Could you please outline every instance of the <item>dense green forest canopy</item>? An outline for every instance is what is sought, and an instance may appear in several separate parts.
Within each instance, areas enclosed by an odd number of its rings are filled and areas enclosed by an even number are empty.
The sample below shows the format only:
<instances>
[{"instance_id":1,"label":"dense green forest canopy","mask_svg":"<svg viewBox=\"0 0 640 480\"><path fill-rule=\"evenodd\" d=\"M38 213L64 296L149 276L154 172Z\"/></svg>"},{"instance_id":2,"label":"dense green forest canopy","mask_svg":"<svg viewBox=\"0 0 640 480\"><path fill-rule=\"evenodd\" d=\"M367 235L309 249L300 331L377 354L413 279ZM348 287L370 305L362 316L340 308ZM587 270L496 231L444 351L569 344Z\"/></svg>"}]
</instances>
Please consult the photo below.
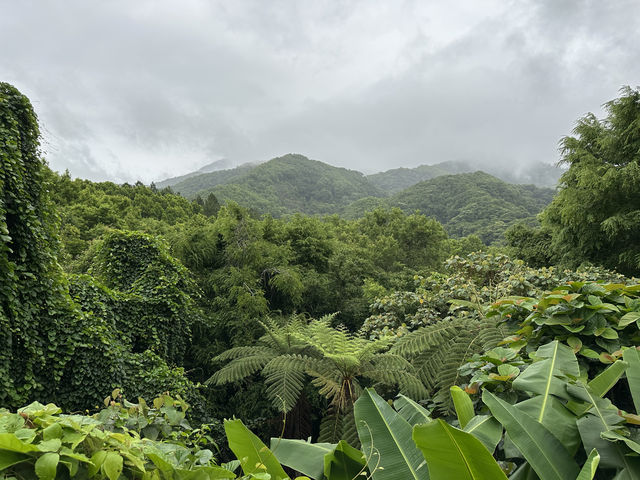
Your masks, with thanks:
<instances>
[{"instance_id":1,"label":"dense green forest canopy","mask_svg":"<svg viewBox=\"0 0 640 480\"><path fill-rule=\"evenodd\" d=\"M275 218L208 194L190 199L153 186L89 182L50 171L40 154L38 122L28 99L9 84L0 83L0 416L0 478L132 478L285 479L301 473L315 480L350 479L369 474L373 479L634 478L638 475L640 392L640 284L628 274L638 274L636 216L640 92L629 89L609 105L606 120L586 117L563 143L564 160L571 164L538 229L526 223L549 202L551 191L507 184L483 172L435 177L391 196L379 195L359 172L326 169L322 163L285 156L267 167L269 184L295 176L299 160L321 173L306 188L341 177L334 189L306 199L315 207L360 196L361 214L350 220L338 215L310 216L300 213ZM507 225L508 247L486 247L484 242L496 242ZM295 210L299 191L291 188L284 197ZM473 232L483 235L449 239L445 227L461 236ZM243 177L249 186L260 178Z\"/></svg>"},{"instance_id":2,"label":"dense green forest canopy","mask_svg":"<svg viewBox=\"0 0 640 480\"><path fill-rule=\"evenodd\" d=\"M377 208L399 207L409 214L417 211L441 222L450 236L458 238L470 235L477 235L487 244L501 242L504 231L519 220L535 224L535 217L551 200L554 191L529 185L512 185L482 172L460 173L471 169L470 165L459 162L447 162L433 166L425 166L414 169L399 169L367 177L357 172L338 168L298 155L287 155L256 166L245 165L235 169L218 171L190 177L173 185L171 189L190 198L208 198L212 194L221 203L232 201L259 214L269 214L275 217L296 213L317 214L336 213L346 218L356 219ZM398 188L393 185L404 182L403 178L412 180ZM422 177L433 179L419 182ZM447 175L451 170L457 174Z\"/></svg>"}]
</instances>

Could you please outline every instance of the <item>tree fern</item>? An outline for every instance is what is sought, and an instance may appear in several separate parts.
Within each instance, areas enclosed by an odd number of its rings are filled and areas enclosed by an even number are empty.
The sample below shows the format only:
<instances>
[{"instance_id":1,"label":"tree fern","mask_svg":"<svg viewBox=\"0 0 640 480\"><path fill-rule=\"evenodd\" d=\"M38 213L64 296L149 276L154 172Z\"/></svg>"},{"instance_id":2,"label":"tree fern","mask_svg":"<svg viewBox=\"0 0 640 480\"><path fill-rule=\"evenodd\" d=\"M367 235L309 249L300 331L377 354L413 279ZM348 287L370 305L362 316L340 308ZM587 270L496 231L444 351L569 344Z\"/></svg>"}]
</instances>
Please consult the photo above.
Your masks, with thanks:
<instances>
[{"instance_id":1,"label":"tree fern","mask_svg":"<svg viewBox=\"0 0 640 480\"><path fill-rule=\"evenodd\" d=\"M230 361L210 378L209 383L221 384L239 380L260 371L267 387L266 392L276 408L285 413L294 408L309 377L312 385L329 401L328 414L322 422L320 441L357 440L356 430L352 418L353 405L362 392L361 379L368 379L380 385L396 387L403 393L413 398L425 398L427 391L417 375L416 370L406 358L396 353L386 352L393 339L383 338L372 341L352 333L342 326L331 327L332 314L305 325L299 318L293 317L283 324L268 319L261 324L267 333L260 339L260 345L251 347L235 347L218 356L215 360Z\"/></svg>"}]
</instances>

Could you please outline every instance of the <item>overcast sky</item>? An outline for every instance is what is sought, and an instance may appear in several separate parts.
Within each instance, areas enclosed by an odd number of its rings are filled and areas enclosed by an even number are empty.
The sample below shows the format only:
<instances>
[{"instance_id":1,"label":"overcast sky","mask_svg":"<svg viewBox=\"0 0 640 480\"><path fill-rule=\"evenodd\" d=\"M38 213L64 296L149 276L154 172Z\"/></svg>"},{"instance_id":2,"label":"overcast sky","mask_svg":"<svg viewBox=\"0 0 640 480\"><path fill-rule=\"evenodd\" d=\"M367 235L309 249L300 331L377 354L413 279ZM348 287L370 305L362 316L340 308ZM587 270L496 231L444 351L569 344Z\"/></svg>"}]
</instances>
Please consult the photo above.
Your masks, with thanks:
<instances>
[{"instance_id":1,"label":"overcast sky","mask_svg":"<svg viewBox=\"0 0 640 480\"><path fill-rule=\"evenodd\" d=\"M590 111L601 115L600 105L617 96L621 85L640 86L640 0L457 1L195 0L166 1L0 0L0 81L10 82L31 98L42 124L45 154L52 168L95 180L150 181L185 173L222 157L237 163L264 160L294 151L331 164L368 172L457 159L499 162L512 166L534 161L557 162L557 141L572 130L577 118Z\"/></svg>"}]
</instances>

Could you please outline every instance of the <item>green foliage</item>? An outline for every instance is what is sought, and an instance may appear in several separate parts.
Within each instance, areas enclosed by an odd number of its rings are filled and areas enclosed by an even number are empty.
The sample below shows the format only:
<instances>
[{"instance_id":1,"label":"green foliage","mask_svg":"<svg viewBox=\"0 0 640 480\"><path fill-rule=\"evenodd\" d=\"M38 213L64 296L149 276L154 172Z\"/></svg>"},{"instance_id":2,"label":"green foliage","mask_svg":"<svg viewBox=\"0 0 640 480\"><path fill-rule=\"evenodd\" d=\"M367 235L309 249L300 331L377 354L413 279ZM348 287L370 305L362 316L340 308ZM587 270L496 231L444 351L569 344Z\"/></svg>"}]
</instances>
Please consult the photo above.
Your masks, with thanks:
<instances>
[{"instance_id":1,"label":"green foliage","mask_svg":"<svg viewBox=\"0 0 640 480\"><path fill-rule=\"evenodd\" d=\"M640 130L640 90L623 87L620 97L605 104L607 116L600 120L591 113L580 119L572 134L562 139L562 163L569 165L569 169L561 177L559 191L551 205L545 210L542 220L543 225L551 231L554 249L566 265L574 267L586 261L628 274L637 275L640 270L640 247L636 239L640 237Z\"/></svg>"},{"instance_id":2,"label":"green foliage","mask_svg":"<svg viewBox=\"0 0 640 480\"><path fill-rule=\"evenodd\" d=\"M426 424L415 427L413 431L413 439L422 452L428 464L430 480L444 480L452 478L463 480L494 480L507 478L496 461L482 443L472 435L449 425L441 419L436 419Z\"/></svg>"},{"instance_id":3,"label":"green foliage","mask_svg":"<svg viewBox=\"0 0 640 480\"><path fill-rule=\"evenodd\" d=\"M556 263L556 257L551 246L552 240L551 232L548 229L536 228L524 223L517 223L505 231L505 236L506 242L514 257L523 260L531 267L538 268L549 266Z\"/></svg>"},{"instance_id":4,"label":"green foliage","mask_svg":"<svg viewBox=\"0 0 640 480\"><path fill-rule=\"evenodd\" d=\"M79 179L72 180L68 172L61 175L48 171L51 195L61 219L60 231L62 247L59 258L66 268L79 272L83 270L83 263L93 241L111 229L140 230L153 234L166 234L183 227L185 223L192 221L203 222L203 206L191 202L180 196L164 190L159 191L145 186L139 182L134 185L125 184L117 185L110 182L102 182L98 183Z\"/></svg>"},{"instance_id":5,"label":"green foliage","mask_svg":"<svg viewBox=\"0 0 640 480\"><path fill-rule=\"evenodd\" d=\"M400 478L417 480L430 478L419 450L411 439L412 426L383 399L372 390L368 388L355 404L355 419L363 451L369 460L369 468L373 479L380 480Z\"/></svg>"},{"instance_id":6,"label":"green foliage","mask_svg":"<svg viewBox=\"0 0 640 480\"><path fill-rule=\"evenodd\" d=\"M276 408L286 413L299 406L300 398L306 384L310 382L329 403L329 409L320 427L320 441L337 441L356 432L350 431L353 404L362 392L361 381L366 380L381 385L397 388L415 398L425 394L424 388L413 372L413 367L401 356L382 352L388 348L390 340L386 338L374 341L353 335L341 327L332 328L330 324L331 316L310 322L307 326L294 317L281 326L274 322L264 325L267 334L260 339L261 345L232 348L215 358L219 361L232 360L212 376L209 382L220 384L239 381L257 372L261 373L267 387L266 392Z\"/></svg>"},{"instance_id":7,"label":"green foliage","mask_svg":"<svg viewBox=\"0 0 640 480\"><path fill-rule=\"evenodd\" d=\"M0 402L5 405L15 407L35 398L54 398L68 363L73 356L80 318L66 290L65 279L56 261L55 252L57 244L55 219L47 194L48 187L45 181L45 165L39 154L39 131L36 117L28 100L13 87L5 83L0 84Z\"/></svg>"},{"instance_id":8,"label":"green foliage","mask_svg":"<svg viewBox=\"0 0 640 480\"><path fill-rule=\"evenodd\" d=\"M518 339L526 339L528 351L552 340L560 340L571 346L588 368L591 375L598 374L603 363L608 364L613 363L621 354L621 347L638 344L640 340L640 333L637 322L640 318L640 287L636 285L587 283L583 282L570 282L542 295L538 298L516 297L499 301L492 307L491 314L514 324L519 321Z\"/></svg>"},{"instance_id":9,"label":"green foliage","mask_svg":"<svg viewBox=\"0 0 640 480\"><path fill-rule=\"evenodd\" d=\"M140 435L137 430L121 426L117 427L112 420L114 406L92 417L77 415L65 415L53 404L43 405L36 402L13 413L0 410L0 477L5 478L85 478L90 477L113 480L120 478L136 479L149 478L159 478L160 473L182 479L193 478L194 472L200 472L203 478L236 478L231 472L214 464L212 450L200 448L197 442L184 443L177 437L167 434L162 442ZM169 418L178 411L165 410L164 415ZM173 400L168 397L160 397L165 403Z\"/></svg>"},{"instance_id":10,"label":"green foliage","mask_svg":"<svg viewBox=\"0 0 640 480\"><path fill-rule=\"evenodd\" d=\"M442 176L416 184L397 194L389 199L390 205L399 207L408 212L418 211L427 216L433 217L443 225L448 234L454 237L463 237L471 234L479 236L486 245L500 241L506 229L511 225L522 220L532 222L537 214L552 200L553 190L537 188L531 185L511 185L483 172L463 174Z\"/></svg>"},{"instance_id":11,"label":"green foliage","mask_svg":"<svg viewBox=\"0 0 640 480\"><path fill-rule=\"evenodd\" d=\"M344 205L366 196L385 196L382 192L368 182L360 172L330 166L321 162L310 160L299 154L289 154L250 168L239 167L236 169L210 173L190 178L176 184L172 188L188 197L211 192L224 202L233 201L255 210L260 213L268 213L275 216L293 213L320 214L335 213Z\"/></svg>"},{"instance_id":12,"label":"green foliage","mask_svg":"<svg viewBox=\"0 0 640 480\"><path fill-rule=\"evenodd\" d=\"M106 300L114 311L115 327L122 333L124 342L134 353L152 350L170 364L182 364L188 347L191 342L191 326L200 319L194 300L198 295L198 290L185 267L169 254L168 246L156 238L137 232L114 231L103 237L91 270L105 285L118 293ZM86 298L79 297L79 303L88 309L93 310Z\"/></svg>"}]
</instances>

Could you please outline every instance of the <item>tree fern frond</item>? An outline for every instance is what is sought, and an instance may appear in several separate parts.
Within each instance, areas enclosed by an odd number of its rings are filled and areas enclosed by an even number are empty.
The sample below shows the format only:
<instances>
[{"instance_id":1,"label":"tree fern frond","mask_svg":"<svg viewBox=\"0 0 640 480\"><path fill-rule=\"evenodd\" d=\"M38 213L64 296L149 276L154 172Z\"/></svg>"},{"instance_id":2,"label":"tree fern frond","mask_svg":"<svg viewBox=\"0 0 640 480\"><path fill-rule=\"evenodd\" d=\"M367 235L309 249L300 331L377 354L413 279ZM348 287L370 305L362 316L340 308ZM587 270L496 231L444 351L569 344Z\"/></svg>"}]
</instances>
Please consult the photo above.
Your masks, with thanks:
<instances>
[{"instance_id":1,"label":"tree fern frond","mask_svg":"<svg viewBox=\"0 0 640 480\"><path fill-rule=\"evenodd\" d=\"M237 359L246 356L257 356L261 355L272 356L276 353L272 349L268 347L258 346L240 346L229 349L225 351L213 358L213 361L225 361Z\"/></svg>"},{"instance_id":2,"label":"tree fern frond","mask_svg":"<svg viewBox=\"0 0 640 480\"><path fill-rule=\"evenodd\" d=\"M267 387L267 394L271 399L276 408L285 413L289 411L294 407L300 396L302 390L305 384L305 366L304 358L299 355L291 355L287 356L279 356L270 361L264 368L263 373Z\"/></svg>"},{"instance_id":3,"label":"tree fern frond","mask_svg":"<svg viewBox=\"0 0 640 480\"><path fill-rule=\"evenodd\" d=\"M450 395L450 387L460 382L459 369L472 355L494 347L504 338L506 334L504 325L499 325L492 319L459 318L449 322L456 327L454 331L444 328L434 335L424 331L419 338L409 341L405 351L417 351L416 345L421 344L426 345L427 349L412 357L412 363L416 366L418 376L433 396L433 399L442 413L447 414L452 413L452 403ZM446 343L438 345L432 339L446 336ZM430 326L420 330L429 330ZM413 336L417 331L406 336Z\"/></svg>"},{"instance_id":4,"label":"tree fern frond","mask_svg":"<svg viewBox=\"0 0 640 480\"><path fill-rule=\"evenodd\" d=\"M389 336L385 336L375 340L369 340L362 337L355 337L362 340L361 344L362 346L358 353L358 358L362 360L367 358L379 352L387 349L396 339L396 337Z\"/></svg>"},{"instance_id":5,"label":"tree fern frond","mask_svg":"<svg viewBox=\"0 0 640 480\"><path fill-rule=\"evenodd\" d=\"M226 365L212 375L204 384L209 385L213 384L220 385L235 382L243 379L262 369L273 357L273 354L269 355L254 355L241 358L237 358Z\"/></svg>"},{"instance_id":6,"label":"tree fern frond","mask_svg":"<svg viewBox=\"0 0 640 480\"><path fill-rule=\"evenodd\" d=\"M333 408L331 407L322 420L320 426L318 439L318 443L337 443L342 439L343 433L343 415Z\"/></svg>"},{"instance_id":7,"label":"tree fern frond","mask_svg":"<svg viewBox=\"0 0 640 480\"><path fill-rule=\"evenodd\" d=\"M353 408L352 408L344 414L343 420L342 439L344 440L352 446L359 449L361 446L358 435L357 430L354 414Z\"/></svg>"},{"instance_id":8,"label":"tree fern frond","mask_svg":"<svg viewBox=\"0 0 640 480\"><path fill-rule=\"evenodd\" d=\"M465 327L469 319L445 319L433 324L423 327L408 334L400 338L390 351L406 357L414 356L419 354L425 350L438 346L443 347Z\"/></svg>"}]
</instances>

